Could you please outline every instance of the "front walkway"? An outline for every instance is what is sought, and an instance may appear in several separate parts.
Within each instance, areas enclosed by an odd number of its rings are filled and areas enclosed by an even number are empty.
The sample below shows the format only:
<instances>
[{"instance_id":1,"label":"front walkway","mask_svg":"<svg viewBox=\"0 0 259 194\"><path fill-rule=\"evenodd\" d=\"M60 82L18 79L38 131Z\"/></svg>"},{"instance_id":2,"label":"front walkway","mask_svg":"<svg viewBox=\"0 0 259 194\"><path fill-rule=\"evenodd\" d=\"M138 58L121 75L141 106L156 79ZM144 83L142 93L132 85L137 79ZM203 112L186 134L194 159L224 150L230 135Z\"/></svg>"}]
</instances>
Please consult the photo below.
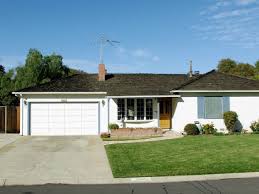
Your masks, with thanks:
<instances>
[{"instance_id":1,"label":"front walkway","mask_svg":"<svg viewBox=\"0 0 259 194\"><path fill-rule=\"evenodd\" d=\"M113 179L112 174L102 141L99 136L87 136L45 137L34 137L28 136L24 137L20 136L17 140L0 148L0 180L2 180L2 184L34 184L57 183L66 183L77 184L82 182L87 183L97 183Z\"/></svg>"},{"instance_id":2,"label":"front walkway","mask_svg":"<svg viewBox=\"0 0 259 194\"><path fill-rule=\"evenodd\" d=\"M168 131L161 137L156 137L144 139L132 140L115 141L104 141L104 145L116 144L127 143L135 143L144 142L159 141L164 140L175 139L183 137L183 135L179 133L172 131Z\"/></svg>"}]
</instances>

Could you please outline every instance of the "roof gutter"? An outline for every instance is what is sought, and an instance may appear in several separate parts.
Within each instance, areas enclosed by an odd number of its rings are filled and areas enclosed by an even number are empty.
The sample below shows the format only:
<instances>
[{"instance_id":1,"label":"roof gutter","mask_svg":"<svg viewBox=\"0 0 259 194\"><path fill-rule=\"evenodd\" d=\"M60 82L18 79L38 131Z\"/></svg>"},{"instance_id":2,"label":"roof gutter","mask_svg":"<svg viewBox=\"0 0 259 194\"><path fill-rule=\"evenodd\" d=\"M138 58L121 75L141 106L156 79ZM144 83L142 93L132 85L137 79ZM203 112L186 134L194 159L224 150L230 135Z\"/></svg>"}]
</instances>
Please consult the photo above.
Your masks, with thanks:
<instances>
[{"instance_id":1,"label":"roof gutter","mask_svg":"<svg viewBox=\"0 0 259 194\"><path fill-rule=\"evenodd\" d=\"M105 95L108 93L106 92L12 92L12 94L17 95L21 95L28 94L35 95L39 94L44 95L55 94L53 95L65 94L80 95L84 94L89 95Z\"/></svg>"},{"instance_id":2,"label":"roof gutter","mask_svg":"<svg viewBox=\"0 0 259 194\"><path fill-rule=\"evenodd\" d=\"M173 90L169 92L172 93L236 93L234 92L241 93L248 93L246 92L253 93L259 93L259 90Z\"/></svg>"},{"instance_id":3,"label":"roof gutter","mask_svg":"<svg viewBox=\"0 0 259 194\"><path fill-rule=\"evenodd\" d=\"M107 96L107 98L160 98L175 97L182 97L179 95L137 95L135 96Z\"/></svg>"}]
</instances>

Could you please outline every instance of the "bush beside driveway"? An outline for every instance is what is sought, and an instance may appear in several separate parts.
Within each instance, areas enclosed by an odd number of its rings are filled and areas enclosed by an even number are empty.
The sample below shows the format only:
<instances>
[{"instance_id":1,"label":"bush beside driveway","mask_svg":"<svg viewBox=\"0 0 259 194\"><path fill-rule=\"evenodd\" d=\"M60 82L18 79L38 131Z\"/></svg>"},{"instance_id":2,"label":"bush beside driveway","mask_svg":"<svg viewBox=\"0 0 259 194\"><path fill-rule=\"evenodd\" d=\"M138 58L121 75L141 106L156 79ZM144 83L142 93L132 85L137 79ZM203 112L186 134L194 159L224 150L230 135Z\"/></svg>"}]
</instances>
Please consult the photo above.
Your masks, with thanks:
<instances>
[{"instance_id":1,"label":"bush beside driveway","mask_svg":"<svg viewBox=\"0 0 259 194\"><path fill-rule=\"evenodd\" d=\"M195 175L204 174L234 173L259 171L259 135L246 134L246 135L211 136L190 136L179 139L140 143L107 145L106 150L113 173L114 177L130 177L153 176Z\"/></svg>"}]
</instances>

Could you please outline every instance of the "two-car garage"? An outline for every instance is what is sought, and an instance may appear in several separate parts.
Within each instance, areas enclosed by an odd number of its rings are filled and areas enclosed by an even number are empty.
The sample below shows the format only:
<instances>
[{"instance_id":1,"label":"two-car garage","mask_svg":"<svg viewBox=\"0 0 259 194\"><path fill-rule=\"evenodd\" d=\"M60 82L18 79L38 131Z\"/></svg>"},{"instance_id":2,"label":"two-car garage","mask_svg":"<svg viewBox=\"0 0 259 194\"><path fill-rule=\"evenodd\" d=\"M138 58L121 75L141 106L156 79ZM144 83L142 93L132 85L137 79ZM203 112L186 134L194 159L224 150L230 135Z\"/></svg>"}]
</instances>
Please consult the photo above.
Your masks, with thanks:
<instances>
[{"instance_id":1,"label":"two-car garage","mask_svg":"<svg viewBox=\"0 0 259 194\"><path fill-rule=\"evenodd\" d=\"M28 108L28 130L30 135L98 135L100 132L100 110L100 106L98 102L84 102L86 103L78 102L69 103L65 102L30 102Z\"/></svg>"}]
</instances>

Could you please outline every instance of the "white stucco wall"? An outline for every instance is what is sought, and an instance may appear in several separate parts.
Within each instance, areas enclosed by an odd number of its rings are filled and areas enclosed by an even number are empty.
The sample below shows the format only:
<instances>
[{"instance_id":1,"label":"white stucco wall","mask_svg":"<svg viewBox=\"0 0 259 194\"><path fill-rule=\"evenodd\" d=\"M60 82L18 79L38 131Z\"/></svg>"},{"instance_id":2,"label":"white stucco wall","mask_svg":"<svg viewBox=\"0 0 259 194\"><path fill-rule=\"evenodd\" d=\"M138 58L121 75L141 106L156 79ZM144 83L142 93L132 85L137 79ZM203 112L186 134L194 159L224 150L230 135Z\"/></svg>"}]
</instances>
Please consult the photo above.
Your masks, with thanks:
<instances>
[{"instance_id":1,"label":"white stucco wall","mask_svg":"<svg viewBox=\"0 0 259 194\"><path fill-rule=\"evenodd\" d=\"M234 96L230 98L230 108L232 111L236 111L238 113L239 119L244 129L249 129L252 121L257 120L259 119L259 98L258 96L254 96L240 97Z\"/></svg>"},{"instance_id":2,"label":"white stucco wall","mask_svg":"<svg viewBox=\"0 0 259 194\"><path fill-rule=\"evenodd\" d=\"M189 123L194 123L195 121L199 121L202 124L210 123L213 122L216 128L223 132L227 130L226 129L223 119L198 119L197 102L197 94L193 95L189 94L177 99L175 110L173 113L172 124L172 128L176 131L183 132L184 126ZM259 119L259 109L256 107L259 107L259 94L245 94L244 93L240 94L231 94L223 94L226 96L230 96L230 111L236 111L239 117L239 121L240 121L244 129L250 129L250 125L253 120ZM213 96L216 94L210 94ZM205 95L200 94L201 96Z\"/></svg>"},{"instance_id":3,"label":"white stucco wall","mask_svg":"<svg viewBox=\"0 0 259 194\"><path fill-rule=\"evenodd\" d=\"M123 127L122 122L117 120L117 104L116 99L108 99L104 96L84 95L24 95L20 100L20 105L21 111L20 118L21 122L20 123L21 127L20 134L23 135L28 135L28 125L29 119L28 102L98 102L100 105L100 132L108 132L108 123L116 123ZM201 124L209 123L213 122L216 128L223 131L225 127L223 119L198 119L197 102L197 96L208 96L208 94L199 94L181 94L182 98L172 98L173 105L172 118L172 129L176 131L183 132L184 126L188 123L193 123L198 120ZM219 96L230 96L230 110L237 112L240 121L244 129L249 129L252 121L259 119L259 94L255 94L233 93L226 93ZM159 127L159 113L158 102L157 98L153 98L153 120L141 122L137 121L133 121L125 122L124 127L144 127ZM212 96L218 96L219 94L210 94Z\"/></svg>"},{"instance_id":4,"label":"white stucco wall","mask_svg":"<svg viewBox=\"0 0 259 194\"><path fill-rule=\"evenodd\" d=\"M100 129L100 133L109 131L108 130L108 100L104 96L78 95L26 95L20 99L20 116L21 120L20 127L21 128L20 133L22 135L29 135L29 121L30 123L28 105L29 103L38 102L90 102L96 102L100 104L100 126L99 124Z\"/></svg>"},{"instance_id":5,"label":"white stucco wall","mask_svg":"<svg viewBox=\"0 0 259 194\"><path fill-rule=\"evenodd\" d=\"M154 127L158 127L159 124L157 123L159 122L158 115L159 115L158 112L157 99L153 99L153 120L147 121L125 121L124 124L119 120L117 120L117 99L110 99L109 105L110 103L109 114L109 123L115 123L119 125L121 127L130 127L135 128L139 127L144 128Z\"/></svg>"}]
</instances>

